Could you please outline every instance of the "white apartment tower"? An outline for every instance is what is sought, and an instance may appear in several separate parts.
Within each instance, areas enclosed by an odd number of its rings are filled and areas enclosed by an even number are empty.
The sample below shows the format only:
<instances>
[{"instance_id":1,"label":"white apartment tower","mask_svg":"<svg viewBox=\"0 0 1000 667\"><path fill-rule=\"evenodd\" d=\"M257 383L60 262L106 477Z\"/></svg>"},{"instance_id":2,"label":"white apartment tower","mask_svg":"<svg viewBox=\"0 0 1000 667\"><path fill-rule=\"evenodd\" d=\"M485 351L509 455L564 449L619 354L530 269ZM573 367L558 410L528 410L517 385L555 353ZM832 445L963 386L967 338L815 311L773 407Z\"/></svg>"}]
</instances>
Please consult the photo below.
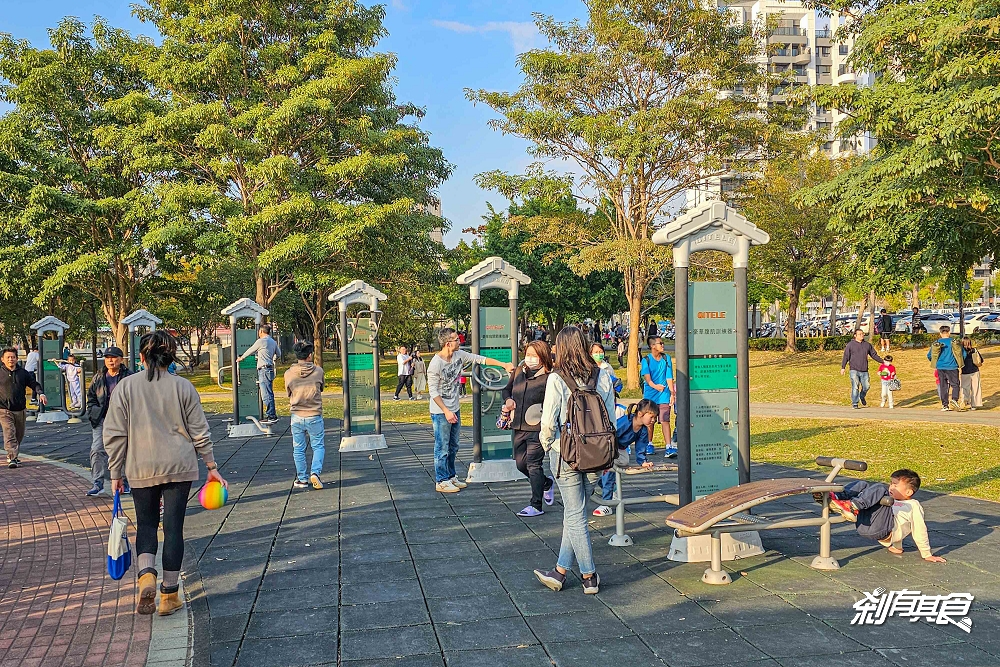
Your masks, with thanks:
<instances>
[{"instance_id":1,"label":"white apartment tower","mask_svg":"<svg viewBox=\"0 0 1000 667\"><path fill-rule=\"evenodd\" d=\"M740 22L762 22L771 17L777 17L779 24L768 37L769 53L761 58L772 72L792 71L795 85L847 84L870 85L872 74L853 72L846 61L854 44L852 38L841 44L834 40L834 35L842 20L839 16L823 17L816 10L804 8L799 0L718 0L718 6L730 10ZM834 110L812 105L804 130L824 132L830 137L821 148L832 156L848 153L865 153L873 147L874 141L870 136L859 136L848 139L834 138L833 130L844 115ZM716 199L729 200L728 194L739 186L738 174L729 174L712 180L702 188L687 192L686 208L694 207L706 200ZM771 98L772 103L781 103L786 99L779 88Z\"/></svg>"}]
</instances>

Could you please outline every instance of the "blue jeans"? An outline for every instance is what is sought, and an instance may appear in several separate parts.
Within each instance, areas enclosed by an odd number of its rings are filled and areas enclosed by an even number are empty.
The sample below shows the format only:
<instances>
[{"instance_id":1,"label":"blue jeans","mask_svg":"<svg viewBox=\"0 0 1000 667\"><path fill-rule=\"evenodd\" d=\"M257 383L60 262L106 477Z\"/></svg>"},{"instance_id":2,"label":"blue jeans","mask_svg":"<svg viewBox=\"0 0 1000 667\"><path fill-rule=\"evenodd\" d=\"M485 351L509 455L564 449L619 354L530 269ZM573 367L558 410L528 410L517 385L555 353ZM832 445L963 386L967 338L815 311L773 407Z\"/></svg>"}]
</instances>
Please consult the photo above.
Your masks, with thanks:
<instances>
[{"instance_id":1,"label":"blue jeans","mask_svg":"<svg viewBox=\"0 0 1000 667\"><path fill-rule=\"evenodd\" d=\"M863 372L850 370L849 375L851 383L851 398L852 406L857 406L860 399L865 399L870 387L869 373L867 371ZM859 384L861 385L861 390L857 389Z\"/></svg>"},{"instance_id":2,"label":"blue jeans","mask_svg":"<svg viewBox=\"0 0 1000 667\"><path fill-rule=\"evenodd\" d=\"M298 480L304 481L308 478L305 452L307 444L306 434L313 452L311 470L311 474L321 475L325 457L325 440L324 421L322 415L300 417L293 414L291 418L291 431L293 443L293 458L296 469L296 476Z\"/></svg>"},{"instance_id":3,"label":"blue jeans","mask_svg":"<svg viewBox=\"0 0 1000 667\"><path fill-rule=\"evenodd\" d=\"M265 418L270 419L276 419L275 399L273 391L273 382L275 378L275 373L273 368L257 368L258 376L259 388L265 412Z\"/></svg>"},{"instance_id":4,"label":"blue jeans","mask_svg":"<svg viewBox=\"0 0 1000 667\"><path fill-rule=\"evenodd\" d=\"M459 442L461 423L460 413L456 412L458 419L455 424L450 424L444 414L431 414L435 440L434 453L436 482L443 482L456 477L455 462L459 446Z\"/></svg>"},{"instance_id":5,"label":"blue jeans","mask_svg":"<svg viewBox=\"0 0 1000 667\"><path fill-rule=\"evenodd\" d=\"M549 452L551 471L559 470L559 475L556 479L563 505L563 529L561 545L557 562L558 566L568 571L572 569L574 560L578 561L581 575L588 576L596 571L586 512L586 505L597 479L596 475L590 475L574 471L564 463L560 466L561 455L552 448Z\"/></svg>"},{"instance_id":6,"label":"blue jeans","mask_svg":"<svg viewBox=\"0 0 1000 667\"><path fill-rule=\"evenodd\" d=\"M607 470L598 478L597 483L598 487L602 489L601 500L613 500L616 484L616 474L614 470Z\"/></svg>"}]
</instances>

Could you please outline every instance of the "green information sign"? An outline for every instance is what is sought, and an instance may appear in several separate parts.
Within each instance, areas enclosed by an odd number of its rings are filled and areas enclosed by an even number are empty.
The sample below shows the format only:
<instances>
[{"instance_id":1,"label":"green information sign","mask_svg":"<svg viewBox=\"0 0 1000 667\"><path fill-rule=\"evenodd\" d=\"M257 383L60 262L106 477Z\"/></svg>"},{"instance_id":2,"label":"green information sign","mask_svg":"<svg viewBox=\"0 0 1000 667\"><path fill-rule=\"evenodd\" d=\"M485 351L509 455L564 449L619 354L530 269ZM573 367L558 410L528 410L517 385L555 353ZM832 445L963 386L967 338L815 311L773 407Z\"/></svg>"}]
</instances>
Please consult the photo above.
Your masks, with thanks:
<instances>
[{"instance_id":1,"label":"green information sign","mask_svg":"<svg viewBox=\"0 0 1000 667\"><path fill-rule=\"evenodd\" d=\"M237 396L240 419L241 421L250 415L259 418L263 417L258 384L258 377L256 365L256 357L252 355L239 362L237 371L239 378ZM254 344L258 337L257 328L245 329L236 328L233 333L235 337L235 347L237 356L241 355Z\"/></svg>"},{"instance_id":2,"label":"green information sign","mask_svg":"<svg viewBox=\"0 0 1000 667\"><path fill-rule=\"evenodd\" d=\"M371 434L375 432L376 392L378 387L374 373L374 359L373 338L370 318L359 318L353 330L353 339L348 342L348 383L350 400L349 409L351 425L351 435Z\"/></svg>"},{"instance_id":3,"label":"green information sign","mask_svg":"<svg viewBox=\"0 0 1000 667\"><path fill-rule=\"evenodd\" d=\"M46 410L58 410L65 409L66 405L64 391L63 372L49 359L62 359L61 341L57 339L44 339L39 340L40 348L39 352L42 360L42 372L41 383L48 402Z\"/></svg>"},{"instance_id":4,"label":"green information sign","mask_svg":"<svg viewBox=\"0 0 1000 667\"><path fill-rule=\"evenodd\" d=\"M736 345L736 285L730 282L694 282L689 285L689 376L691 423L692 495L696 499L739 484L737 412L738 406Z\"/></svg>"},{"instance_id":5,"label":"green information sign","mask_svg":"<svg viewBox=\"0 0 1000 667\"><path fill-rule=\"evenodd\" d=\"M482 438L482 460L510 459L513 454L513 431L497 429L496 424L503 402L501 391L490 391L481 387L480 401L481 409L480 427ZM480 307L480 354L500 361L511 362L512 358L511 315L510 309L505 307ZM506 372L496 367L489 367L488 374L498 374L498 382L506 382L507 376Z\"/></svg>"}]
</instances>

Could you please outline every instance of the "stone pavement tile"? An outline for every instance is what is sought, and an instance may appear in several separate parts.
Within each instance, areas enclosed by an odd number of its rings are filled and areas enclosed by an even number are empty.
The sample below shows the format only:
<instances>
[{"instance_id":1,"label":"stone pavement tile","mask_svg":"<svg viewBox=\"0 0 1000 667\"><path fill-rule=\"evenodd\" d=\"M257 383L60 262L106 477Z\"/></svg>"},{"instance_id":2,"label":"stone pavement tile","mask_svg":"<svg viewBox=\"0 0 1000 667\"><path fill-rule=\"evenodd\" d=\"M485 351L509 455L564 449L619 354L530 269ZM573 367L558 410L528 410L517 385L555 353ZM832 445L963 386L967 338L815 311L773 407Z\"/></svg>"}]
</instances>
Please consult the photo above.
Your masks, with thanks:
<instances>
[{"instance_id":1,"label":"stone pavement tile","mask_svg":"<svg viewBox=\"0 0 1000 667\"><path fill-rule=\"evenodd\" d=\"M609 610L598 608L584 612L565 614L541 615L530 617L530 627L543 644L562 641L586 641L592 639L601 639L630 636L633 632Z\"/></svg>"},{"instance_id":2,"label":"stone pavement tile","mask_svg":"<svg viewBox=\"0 0 1000 667\"><path fill-rule=\"evenodd\" d=\"M590 641L576 641L552 643L545 645L557 667L576 667L580 665L618 665L630 667L664 667L665 663L637 637L625 637L623 638L607 638Z\"/></svg>"},{"instance_id":3,"label":"stone pavement tile","mask_svg":"<svg viewBox=\"0 0 1000 667\"><path fill-rule=\"evenodd\" d=\"M450 651L513 647L538 643L523 619L519 617L471 621L463 623L455 623L435 624L442 649L446 652Z\"/></svg>"},{"instance_id":4,"label":"stone pavement tile","mask_svg":"<svg viewBox=\"0 0 1000 667\"><path fill-rule=\"evenodd\" d=\"M879 649L878 652L893 664L908 667L940 667L944 666L981 667L994 667L1000 664L1000 658L990 654L970 644L963 643L931 647L922 647L918 650L910 649Z\"/></svg>"},{"instance_id":5,"label":"stone pavement tile","mask_svg":"<svg viewBox=\"0 0 1000 667\"><path fill-rule=\"evenodd\" d=\"M746 578L738 575L734 577L731 584L723 586L711 585L702 583L701 577L707 567L707 563L685 563L683 568L675 568L659 573L660 578L666 581L679 592L692 599L699 600L717 600L739 598L762 597L772 593Z\"/></svg>"},{"instance_id":6,"label":"stone pavement tile","mask_svg":"<svg viewBox=\"0 0 1000 667\"><path fill-rule=\"evenodd\" d=\"M429 578L490 572L491 567L482 555L476 555L449 559L418 560L414 561L418 575L423 578Z\"/></svg>"},{"instance_id":7,"label":"stone pavement tile","mask_svg":"<svg viewBox=\"0 0 1000 667\"><path fill-rule=\"evenodd\" d=\"M416 578L416 573L413 562L408 558L399 561L359 564L343 564L341 579L342 583L358 583L376 580L391 581Z\"/></svg>"},{"instance_id":8,"label":"stone pavement tile","mask_svg":"<svg viewBox=\"0 0 1000 667\"><path fill-rule=\"evenodd\" d=\"M894 664L874 651L861 651L855 652L828 655L781 658L778 662L782 667L890 667Z\"/></svg>"},{"instance_id":9,"label":"stone pavement tile","mask_svg":"<svg viewBox=\"0 0 1000 667\"><path fill-rule=\"evenodd\" d=\"M946 634L937 626L921 621L913 623L906 619L890 618L882 625L851 625L851 621L831 621L831 626L866 647L875 649L888 648L913 648L963 642L963 638Z\"/></svg>"},{"instance_id":10,"label":"stone pavement tile","mask_svg":"<svg viewBox=\"0 0 1000 667\"><path fill-rule=\"evenodd\" d=\"M537 589L516 591L511 591L511 597L522 615L529 617L545 614L568 614L603 609L604 605L594 596L587 596L578 591L574 587L560 592L554 592L539 585ZM575 583L577 579L568 580Z\"/></svg>"},{"instance_id":11,"label":"stone pavement tile","mask_svg":"<svg viewBox=\"0 0 1000 667\"><path fill-rule=\"evenodd\" d=\"M239 647L239 640L220 643L212 643L210 647L210 663L211 667L232 667Z\"/></svg>"},{"instance_id":12,"label":"stone pavement tile","mask_svg":"<svg viewBox=\"0 0 1000 667\"><path fill-rule=\"evenodd\" d=\"M449 667L552 667L552 663L542 647L537 645L523 647L447 652L446 655Z\"/></svg>"},{"instance_id":13,"label":"stone pavement tile","mask_svg":"<svg viewBox=\"0 0 1000 667\"><path fill-rule=\"evenodd\" d=\"M403 600L390 602L356 605L345 605L340 608L340 622L342 631L349 631L376 628L386 628L410 625L426 624L430 622L426 603L422 600Z\"/></svg>"},{"instance_id":14,"label":"stone pavement tile","mask_svg":"<svg viewBox=\"0 0 1000 667\"><path fill-rule=\"evenodd\" d=\"M207 594L212 595L228 593L251 593L256 591L260 583L260 579L263 574L263 566L259 569L248 572L230 573L223 575L202 575L202 582Z\"/></svg>"},{"instance_id":15,"label":"stone pavement tile","mask_svg":"<svg viewBox=\"0 0 1000 667\"><path fill-rule=\"evenodd\" d=\"M516 558L511 558L509 554L490 554L486 557L492 569L499 574L506 573L521 572L536 568L548 569L554 566L557 555L550 549L546 548L541 550L519 551Z\"/></svg>"},{"instance_id":16,"label":"stone pavement tile","mask_svg":"<svg viewBox=\"0 0 1000 667\"><path fill-rule=\"evenodd\" d=\"M328 663L335 664L337 660L337 633L319 635L260 639L244 639L234 667L296 667Z\"/></svg>"},{"instance_id":17,"label":"stone pavement tile","mask_svg":"<svg viewBox=\"0 0 1000 667\"><path fill-rule=\"evenodd\" d=\"M849 621L856 613L853 608L854 603L863 598L862 592L840 593L825 592L825 593L784 594L780 596L791 604L814 618L833 621Z\"/></svg>"},{"instance_id":18,"label":"stone pavement tile","mask_svg":"<svg viewBox=\"0 0 1000 667\"><path fill-rule=\"evenodd\" d=\"M429 530L408 530L406 533L406 542L411 545L418 544L431 544L450 543L471 542L472 540L467 531L461 526L447 528L440 528Z\"/></svg>"},{"instance_id":19,"label":"stone pavement tile","mask_svg":"<svg viewBox=\"0 0 1000 667\"><path fill-rule=\"evenodd\" d=\"M390 602L398 600L423 600L423 595L417 580L402 580L387 582L377 581L358 584L343 584L341 591L341 604L363 604L381 602Z\"/></svg>"},{"instance_id":20,"label":"stone pavement tile","mask_svg":"<svg viewBox=\"0 0 1000 667\"><path fill-rule=\"evenodd\" d=\"M428 599L427 603L431 617L436 624L455 622L461 623L469 621L521 616L519 612L506 594L493 594L473 597L449 597Z\"/></svg>"},{"instance_id":21,"label":"stone pavement tile","mask_svg":"<svg viewBox=\"0 0 1000 667\"><path fill-rule=\"evenodd\" d=\"M267 571L278 571L303 570L316 568L337 569L340 563L340 552L316 552L301 554L279 559L274 557L268 562Z\"/></svg>"},{"instance_id":22,"label":"stone pavement tile","mask_svg":"<svg viewBox=\"0 0 1000 667\"><path fill-rule=\"evenodd\" d=\"M255 612L252 616L247 632L247 638L261 638L295 636L310 636L325 632L336 632L339 624L338 611L336 607L326 607L318 609L292 607L280 612Z\"/></svg>"},{"instance_id":23,"label":"stone pavement tile","mask_svg":"<svg viewBox=\"0 0 1000 667\"><path fill-rule=\"evenodd\" d=\"M464 542L453 545L441 544L416 544L410 545L410 552L415 560L432 559L440 559L445 558L449 559L482 556L482 553L476 545L472 542Z\"/></svg>"},{"instance_id":24,"label":"stone pavement tile","mask_svg":"<svg viewBox=\"0 0 1000 667\"><path fill-rule=\"evenodd\" d=\"M275 571L267 570L262 581L262 590L284 590L298 588L332 585L338 585L339 573L337 568L315 568L309 569Z\"/></svg>"},{"instance_id":25,"label":"stone pavement tile","mask_svg":"<svg viewBox=\"0 0 1000 667\"><path fill-rule=\"evenodd\" d=\"M397 545L368 549L357 549L345 550L342 554L340 562L345 569L357 564L383 563L404 560L408 560L410 556L410 550L404 542Z\"/></svg>"},{"instance_id":26,"label":"stone pavement tile","mask_svg":"<svg viewBox=\"0 0 1000 667\"><path fill-rule=\"evenodd\" d=\"M647 635L642 637L643 641L654 649L655 654L672 667L695 667L705 665L728 665L740 661L748 661L764 659L769 657L754 647L729 628L707 630L661 635Z\"/></svg>"},{"instance_id":27,"label":"stone pavement tile","mask_svg":"<svg viewBox=\"0 0 1000 667\"><path fill-rule=\"evenodd\" d=\"M729 627L760 625L791 624L797 624L809 622L810 618L806 613L796 608L779 596L767 596L747 599L729 599L720 601L706 600L701 602L702 608Z\"/></svg>"},{"instance_id":28,"label":"stone pavement tile","mask_svg":"<svg viewBox=\"0 0 1000 667\"><path fill-rule=\"evenodd\" d=\"M440 654L426 654L424 655L405 656L400 658L382 658L374 660L347 660L340 663L343 667L444 667L445 664Z\"/></svg>"},{"instance_id":29,"label":"stone pavement tile","mask_svg":"<svg viewBox=\"0 0 1000 667\"><path fill-rule=\"evenodd\" d=\"M211 641L214 643L238 641L242 638L250 617L249 613L240 615L212 616L210 624Z\"/></svg>"},{"instance_id":30,"label":"stone pavement tile","mask_svg":"<svg viewBox=\"0 0 1000 667\"><path fill-rule=\"evenodd\" d=\"M773 658L794 657L812 655L822 655L858 651L864 648L859 642L854 641L830 626L818 621L810 621L803 623L761 626L740 626L733 628L737 633L757 648Z\"/></svg>"},{"instance_id":31,"label":"stone pavement tile","mask_svg":"<svg viewBox=\"0 0 1000 667\"><path fill-rule=\"evenodd\" d=\"M409 655L434 654L440 655L440 650L433 631L429 624L385 629L371 629L360 631L344 632L341 636L341 659L345 661L354 660L402 657Z\"/></svg>"},{"instance_id":32,"label":"stone pavement tile","mask_svg":"<svg viewBox=\"0 0 1000 667\"><path fill-rule=\"evenodd\" d=\"M421 577L420 581L423 587L424 595L427 599L440 598L492 595L505 595L504 589L496 576L491 573L481 573L468 575L434 578L427 578Z\"/></svg>"},{"instance_id":33,"label":"stone pavement tile","mask_svg":"<svg viewBox=\"0 0 1000 667\"><path fill-rule=\"evenodd\" d=\"M905 588L912 590L919 590L934 583L923 577L919 577L895 568L882 565L863 566L859 565L830 572L829 577L860 591L871 591L878 587L883 587L889 590L901 590Z\"/></svg>"},{"instance_id":34,"label":"stone pavement tile","mask_svg":"<svg viewBox=\"0 0 1000 667\"><path fill-rule=\"evenodd\" d=\"M263 612L286 610L290 608L301 609L328 607L334 607L338 606L339 591L336 585L278 590L261 590L258 595L254 609L254 615Z\"/></svg>"},{"instance_id":35,"label":"stone pavement tile","mask_svg":"<svg viewBox=\"0 0 1000 667\"><path fill-rule=\"evenodd\" d=\"M257 593L227 593L207 596L209 611L211 617L234 615L245 615L250 613Z\"/></svg>"}]
</instances>

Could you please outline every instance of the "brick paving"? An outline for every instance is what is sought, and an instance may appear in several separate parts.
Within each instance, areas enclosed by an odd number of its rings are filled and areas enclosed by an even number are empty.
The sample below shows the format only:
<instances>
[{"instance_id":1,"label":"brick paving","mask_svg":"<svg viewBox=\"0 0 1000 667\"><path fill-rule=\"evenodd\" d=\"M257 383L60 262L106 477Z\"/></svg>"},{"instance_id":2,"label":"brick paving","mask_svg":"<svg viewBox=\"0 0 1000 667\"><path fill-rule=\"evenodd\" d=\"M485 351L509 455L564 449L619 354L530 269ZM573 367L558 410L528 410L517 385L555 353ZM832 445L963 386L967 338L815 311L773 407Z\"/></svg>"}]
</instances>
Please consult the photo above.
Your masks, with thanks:
<instances>
[{"instance_id":1,"label":"brick paving","mask_svg":"<svg viewBox=\"0 0 1000 667\"><path fill-rule=\"evenodd\" d=\"M0 660L1 667L92 667L129 667L145 665L151 633L151 618L135 616L137 587L133 569L118 583L108 577L105 563L111 506L110 498L85 498L89 485L73 472L45 463L27 461L18 470L0 469Z\"/></svg>"},{"instance_id":2,"label":"brick paving","mask_svg":"<svg viewBox=\"0 0 1000 667\"><path fill-rule=\"evenodd\" d=\"M596 562L603 581L599 596L584 596L576 579L560 594L540 587L530 569L553 564L562 532L559 502L542 517L524 520L514 514L526 504L528 492L525 482L475 485L453 496L433 492L432 434L428 425L387 424L388 451L337 455L337 421L327 420L326 490L292 490L291 444L285 418L276 425L274 438L224 439L224 422L211 418L218 462L231 487L226 508L210 512L200 509L193 489L186 522L185 582L194 614L194 663L196 667L290 667L337 664L341 667L486 666L551 667L617 663L630 666L689 667L720 664L762 667L1000 665L1000 504L921 492L934 550L949 559L947 566L922 562L909 541L903 558L892 556L845 525L834 527L833 547L842 569L822 573L807 567L817 550L816 529L763 531L767 555L724 564L735 580L730 586L712 587L699 582L705 563L675 563L665 559L671 533L662 522L670 507L658 503L630 506L626 522L635 546L615 549L606 543L614 529L614 516L591 520ZM936 594L974 593L973 632L892 618L882 626L852 627L853 603L877 586ZM85 464L90 429L61 425L31 429L24 451ZM675 493L674 476L641 475L625 479L627 495ZM772 518L815 509L810 498L794 498L765 505L760 512ZM802 473L793 469L754 464L754 479ZM468 433L463 433L462 473L469 453Z\"/></svg>"}]
</instances>

